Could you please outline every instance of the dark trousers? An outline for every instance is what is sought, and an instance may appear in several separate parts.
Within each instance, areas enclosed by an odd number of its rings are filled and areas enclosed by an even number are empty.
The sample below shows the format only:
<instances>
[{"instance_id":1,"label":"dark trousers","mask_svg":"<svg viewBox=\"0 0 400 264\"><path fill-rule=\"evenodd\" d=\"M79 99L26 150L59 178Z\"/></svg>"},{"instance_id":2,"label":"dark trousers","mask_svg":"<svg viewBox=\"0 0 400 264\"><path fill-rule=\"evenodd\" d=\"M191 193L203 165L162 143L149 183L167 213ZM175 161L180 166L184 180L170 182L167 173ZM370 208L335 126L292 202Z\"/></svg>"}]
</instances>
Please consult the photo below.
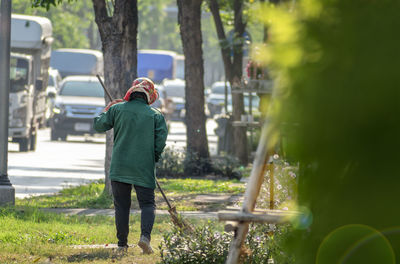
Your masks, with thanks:
<instances>
[{"instance_id":1,"label":"dark trousers","mask_svg":"<svg viewBox=\"0 0 400 264\"><path fill-rule=\"evenodd\" d=\"M131 203L131 196L132 184L129 184L115 181L111 181L112 189L114 200L116 229L117 229L118 246L126 246L129 232L129 219ZM134 185L134 186L141 211L141 235L145 236L150 240L155 217L155 202L154 189Z\"/></svg>"}]
</instances>

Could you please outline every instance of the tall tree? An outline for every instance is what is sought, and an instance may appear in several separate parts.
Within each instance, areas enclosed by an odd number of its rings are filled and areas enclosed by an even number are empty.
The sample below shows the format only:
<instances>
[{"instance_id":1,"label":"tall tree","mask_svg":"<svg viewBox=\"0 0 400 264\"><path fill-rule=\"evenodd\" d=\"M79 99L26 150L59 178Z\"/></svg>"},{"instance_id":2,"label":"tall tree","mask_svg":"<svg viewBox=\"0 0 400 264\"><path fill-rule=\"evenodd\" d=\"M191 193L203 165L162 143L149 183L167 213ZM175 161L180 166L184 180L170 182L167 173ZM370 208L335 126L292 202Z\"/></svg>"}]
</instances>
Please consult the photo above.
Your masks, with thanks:
<instances>
[{"instance_id":1,"label":"tall tree","mask_svg":"<svg viewBox=\"0 0 400 264\"><path fill-rule=\"evenodd\" d=\"M117 0L113 1L101 0L92 0L94 10L95 18L100 34L104 59L104 72L105 84L114 98L122 98L127 89L130 87L132 80L136 79L137 71L137 37L138 17L137 0ZM111 187L109 179L109 173L110 161L113 143L113 137L111 131L106 138L106 153L105 164L106 184L105 191L111 195ZM35 6L40 6L49 9L51 5L55 5L56 1L52 0L33 1ZM57 3L62 3L62 0L57 1Z\"/></svg>"},{"instance_id":2,"label":"tall tree","mask_svg":"<svg viewBox=\"0 0 400 264\"><path fill-rule=\"evenodd\" d=\"M218 38L220 42L221 52L224 64L225 74L232 87L240 85L242 75L243 63L242 64L243 56L243 36L246 27L246 23L243 18L243 11L244 5L243 0L234 0L233 4L234 20L234 33L230 43L225 33L223 22L220 15L220 7L217 0L209 0L209 6L213 16L216 28ZM234 142L240 142L240 144L234 144L234 150L235 154L243 164L248 164L248 149L246 128L240 127L234 127ZM234 121L240 120L242 114L244 114L244 107L243 94L234 93L232 94L233 114Z\"/></svg>"},{"instance_id":3,"label":"tall tree","mask_svg":"<svg viewBox=\"0 0 400 264\"><path fill-rule=\"evenodd\" d=\"M206 117L204 111L204 80L203 82L204 73L202 45L201 20L201 10L202 0L194 0L190 1L182 0L177 0L178 8L178 21L180 28L183 50L185 57L185 72L186 92L185 90L186 106L187 144L187 150L189 154L195 153L199 158L197 162L209 158L208 143L206 129ZM188 167L186 171L190 170Z\"/></svg>"},{"instance_id":4,"label":"tall tree","mask_svg":"<svg viewBox=\"0 0 400 264\"><path fill-rule=\"evenodd\" d=\"M138 21L137 0L119 0L113 1L111 7L107 5L105 0L93 0L93 4L95 15L95 20L98 26L102 43L102 48L104 59L104 71L105 85L109 88L113 98L122 98L127 89L129 88L132 82L137 76L137 33ZM106 155L105 162L106 184L106 191L111 195L111 187L109 181L109 171L113 142L112 132L108 132L106 140Z\"/></svg>"}]
</instances>

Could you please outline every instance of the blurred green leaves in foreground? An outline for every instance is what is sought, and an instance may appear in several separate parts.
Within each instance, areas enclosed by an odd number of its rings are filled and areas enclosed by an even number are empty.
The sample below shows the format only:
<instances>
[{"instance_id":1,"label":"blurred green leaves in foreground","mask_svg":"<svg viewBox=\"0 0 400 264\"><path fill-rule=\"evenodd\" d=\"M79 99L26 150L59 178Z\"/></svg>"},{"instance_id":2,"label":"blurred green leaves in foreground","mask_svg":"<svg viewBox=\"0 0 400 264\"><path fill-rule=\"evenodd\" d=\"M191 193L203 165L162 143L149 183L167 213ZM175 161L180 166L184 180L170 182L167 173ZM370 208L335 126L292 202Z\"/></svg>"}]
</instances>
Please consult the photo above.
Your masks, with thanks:
<instances>
[{"instance_id":1,"label":"blurred green leaves in foreground","mask_svg":"<svg viewBox=\"0 0 400 264\"><path fill-rule=\"evenodd\" d=\"M367 1L363 0L304 0L294 3L257 8L261 18L269 27L269 43L256 49L258 59L268 66L277 81L276 87L279 97L271 113L280 126L287 143L285 150L288 159L300 162L299 183L299 207L308 208L313 220L308 227L295 230L287 241L287 253L295 255L296 263L395 263L400 260L400 80L400 37L398 33L400 26L400 0Z\"/></svg>"}]
</instances>

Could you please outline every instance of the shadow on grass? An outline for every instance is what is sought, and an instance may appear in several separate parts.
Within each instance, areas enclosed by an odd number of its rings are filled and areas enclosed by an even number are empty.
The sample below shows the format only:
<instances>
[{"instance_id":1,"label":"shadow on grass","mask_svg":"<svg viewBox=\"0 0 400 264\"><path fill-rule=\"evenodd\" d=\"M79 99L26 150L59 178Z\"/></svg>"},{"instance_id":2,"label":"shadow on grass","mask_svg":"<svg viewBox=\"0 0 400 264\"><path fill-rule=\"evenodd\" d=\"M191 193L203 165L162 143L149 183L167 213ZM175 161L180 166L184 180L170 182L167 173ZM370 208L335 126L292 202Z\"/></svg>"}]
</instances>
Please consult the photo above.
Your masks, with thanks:
<instances>
[{"instance_id":1,"label":"shadow on grass","mask_svg":"<svg viewBox=\"0 0 400 264\"><path fill-rule=\"evenodd\" d=\"M68 262L80 262L84 261L105 260L121 260L124 255L120 253L113 250L112 251L108 249L109 250L97 250L93 252L82 252L68 256L66 257Z\"/></svg>"}]
</instances>

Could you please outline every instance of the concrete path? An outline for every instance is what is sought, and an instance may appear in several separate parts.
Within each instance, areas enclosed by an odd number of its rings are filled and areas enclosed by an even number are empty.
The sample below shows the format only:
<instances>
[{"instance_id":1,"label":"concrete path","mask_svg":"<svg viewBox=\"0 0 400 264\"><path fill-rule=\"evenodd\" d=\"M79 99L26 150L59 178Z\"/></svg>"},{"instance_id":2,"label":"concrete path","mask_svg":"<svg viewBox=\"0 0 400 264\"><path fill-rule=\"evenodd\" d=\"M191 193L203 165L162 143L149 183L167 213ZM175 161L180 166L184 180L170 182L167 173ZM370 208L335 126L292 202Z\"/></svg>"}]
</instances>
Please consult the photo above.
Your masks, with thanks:
<instances>
[{"instance_id":1,"label":"concrete path","mask_svg":"<svg viewBox=\"0 0 400 264\"><path fill-rule=\"evenodd\" d=\"M55 213L59 214L74 215L95 216L97 215L114 216L114 209L93 209L77 208L73 209L65 208L43 208L42 211ZM207 219L212 219L217 220L217 212L192 211L179 211L178 213L184 217L194 218ZM166 210L156 210L156 215L169 215L169 212ZM140 210L131 210L131 215L140 214Z\"/></svg>"},{"instance_id":2,"label":"concrete path","mask_svg":"<svg viewBox=\"0 0 400 264\"><path fill-rule=\"evenodd\" d=\"M69 215L76 215L93 216L97 215L114 216L114 209L101 209L79 208L42 208L43 211ZM243 201L243 195L211 194L203 194L195 196L194 203L209 204L217 204L215 203L230 204L237 203ZM184 217L189 217L205 219L217 219L218 212L212 211L208 212L202 211L178 211L178 213ZM168 210L156 210L156 215L169 215ZM229 206L224 209L227 210L239 210L239 207L233 206ZM130 212L131 215L140 214L140 210L132 209Z\"/></svg>"}]
</instances>

